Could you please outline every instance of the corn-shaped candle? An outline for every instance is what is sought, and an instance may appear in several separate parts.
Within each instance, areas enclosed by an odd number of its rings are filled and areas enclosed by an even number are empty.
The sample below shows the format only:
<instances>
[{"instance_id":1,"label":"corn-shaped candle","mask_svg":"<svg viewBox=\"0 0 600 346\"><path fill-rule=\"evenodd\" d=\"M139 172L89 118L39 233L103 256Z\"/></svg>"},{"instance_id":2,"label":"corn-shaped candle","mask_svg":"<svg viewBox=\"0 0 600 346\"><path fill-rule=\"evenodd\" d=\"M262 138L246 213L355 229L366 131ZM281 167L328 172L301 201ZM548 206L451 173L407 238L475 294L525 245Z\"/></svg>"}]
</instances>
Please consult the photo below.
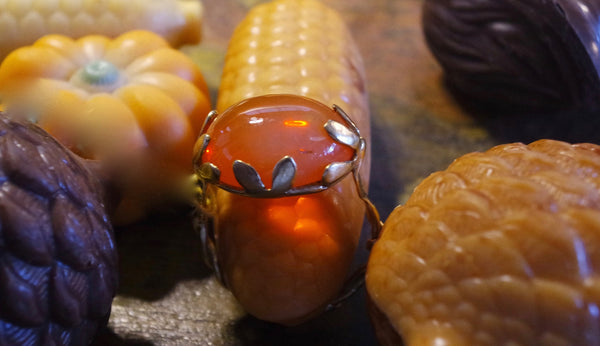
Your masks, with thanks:
<instances>
[{"instance_id":1,"label":"corn-shaped candle","mask_svg":"<svg viewBox=\"0 0 600 346\"><path fill-rule=\"evenodd\" d=\"M288 325L298 324L322 312L340 294L358 243L365 211L365 201L361 181L368 181L370 162L366 147L370 133L368 107L362 61L347 27L336 12L317 1L278 0L254 8L237 28L230 42L218 97L217 113L211 115L196 147L195 165L202 193L199 202L205 219L201 221L205 238L209 238L207 251L216 265L218 274L248 312L261 319Z\"/></svg>"},{"instance_id":2,"label":"corn-shaped candle","mask_svg":"<svg viewBox=\"0 0 600 346\"><path fill-rule=\"evenodd\" d=\"M200 0L164 0L158 1L138 0L0 0L0 60L16 48L28 45L47 34L62 34L73 38L77 38L91 34L99 34L111 37L115 37L127 31L141 29L152 31L162 36L174 46L199 42L201 37L201 25L203 10Z\"/></svg>"}]
</instances>

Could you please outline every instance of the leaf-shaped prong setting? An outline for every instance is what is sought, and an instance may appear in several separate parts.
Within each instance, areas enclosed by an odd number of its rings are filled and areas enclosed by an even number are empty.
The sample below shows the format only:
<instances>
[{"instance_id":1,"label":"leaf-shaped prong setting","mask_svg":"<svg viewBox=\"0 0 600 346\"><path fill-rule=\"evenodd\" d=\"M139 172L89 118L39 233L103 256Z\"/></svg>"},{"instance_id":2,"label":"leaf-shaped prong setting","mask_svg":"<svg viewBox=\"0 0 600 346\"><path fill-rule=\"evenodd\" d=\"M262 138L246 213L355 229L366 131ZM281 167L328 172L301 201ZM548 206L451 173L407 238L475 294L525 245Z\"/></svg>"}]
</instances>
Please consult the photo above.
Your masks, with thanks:
<instances>
[{"instance_id":1,"label":"leaf-shaped prong setting","mask_svg":"<svg viewBox=\"0 0 600 346\"><path fill-rule=\"evenodd\" d=\"M355 122L352 120L350 116L348 116L342 108L335 104L333 106L333 110L341 116L346 123L352 130L355 133L360 137L360 131L357 126Z\"/></svg>"},{"instance_id":2,"label":"leaf-shaped prong setting","mask_svg":"<svg viewBox=\"0 0 600 346\"><path fill-rule=\"evenodd\" d=\"M196 142L193 150L194 150L193 164L195 169L198 170L203 155L208 145L210 140L210 136L208 134L204 133L204 134L200 135Z\"/></svg>"},{"instance_id":3,"label":"leaf-shaped prong setting","mask_svg":"<svg viewBox=\"0 0 600 346\"><path fill-rule=\"evenodd\" d=\"M203 249L202 254L205 264L213 271L218 281L226 287L229 287L221 270L217 254L217 250L218 236L214 229L213 219L211 217L201 210L196 210L195 214L193 227L198 233L200 237L201 243Z\"/></svg>"},{"instance_id":4,"label":"leaf-shaped prong setting","mask_svg":"<svg viewBox=\"0 0 600 346\"><path fill-rule=\"evenodd\" d=\"M328 120L324 126L325 129L330 136L332 138L338 142L348 146L356 150L358 146L360 140L360 136L358 134L342 124L333 120Z\"/></svg>"},{"instance_id":5,"label":"leaf-shaped prong setting","mask_svg":"<svg viewBox=\"0 0 600 346\"><path fill-rule=\"evenodd\" d=\"M361 137L359 141L355 156L354 161L356 161L356 165L355 169L358 170L360 167L366 154L366 141L365 139Z\"/></svg>"},{"instance_id":6,"label":"leaf-shaped prong setting","mask_svg":"<svg viewBox=\"0 0 600 346\"><path fill-rule=\"evenodd\" d=\"M334 184L340 180L354 169L354 161L347 161L345 162L335 162L327 165L324 171L322 178L323 184L328 187Z\"/></svg>"},{"instance_id":7,"label":"leaf-shaped prong setting","mask_svg":"<svg viewBox=\"0 0 600 346\"><path fill-rule=\"evenodd\" d=\"M208 128L216 118L219 114L216 110L212 110L207 116L204 122L200 132L201 134L205 134Z\"/></svg>"},{"instance_id":8,"label":"leaf-shaped prong setting","mask_svg":"<svg viewBox=\"0 0 600 346\"><path fill-rule=\"evenodd\" d=\"M278 194L283 194L292 188L297 169L296 163L292 157L288 156L284 156L281 160L278 161L273 170L273 177L272 184L271 193Z\"/></svg>"},{"instance_id":9,"label":"leaf-shaped prong setting","mask_svg":"<svg viewBox=\"0 0 600 346\"><path fill-rule=\"evenodd\" d=\"M196 175L200 178L199 179L203 180L207 182L218 182L220 178L220 170L214 164L210 163L202 163L198 168L196 171Z\"/></svg>"},{"instance_id":10,"label":"leaf-shaped prong setting","mask_svg":"<svg viewBox=\"0 0 600 346\"><path fill-rule=\"evenodd\" d=\"M236 179L247 193L253 194L254 193L260 193L265 191L265 187L260 176L254 167L251 166L251 165L240 160L235 160L233 164L233 172Z\"/></svg>"}]
</instances>

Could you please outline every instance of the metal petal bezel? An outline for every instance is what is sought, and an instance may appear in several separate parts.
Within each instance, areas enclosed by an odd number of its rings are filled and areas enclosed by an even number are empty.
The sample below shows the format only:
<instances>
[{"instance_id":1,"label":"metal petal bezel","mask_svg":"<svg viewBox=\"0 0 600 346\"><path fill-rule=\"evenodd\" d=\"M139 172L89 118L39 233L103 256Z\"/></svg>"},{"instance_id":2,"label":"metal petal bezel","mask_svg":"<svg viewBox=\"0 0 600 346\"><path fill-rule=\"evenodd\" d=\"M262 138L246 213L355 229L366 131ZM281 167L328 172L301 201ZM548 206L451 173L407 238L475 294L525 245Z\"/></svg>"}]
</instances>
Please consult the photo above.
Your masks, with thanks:
<instances>
[{"instance_id":1,"label":"metal petal bezel","mask_svg":"<svg viewBox=\"0 0 600 346\"><path fill-rule=\"evenodd\" d=\"M257 193L261 192L265 190L265 186L259 174L253 166L240 160L235 160L233 164L233 172L236 179L247 193Z\"/></svg>"},{"instance_id":2,"label":"metal petal bezel","mask_svg":"<svg viewBox=\"0 0 600 346\"><path fill-rule=\"evenodd\" d=\"M345 162L335 162L330 164L326 167L322 177L322 180L325 185L330 186L334 184L340 180L348 174L354 169L354 161L347 161Z\"/></svg>"},{"instance_id":3,"label":"metal petal bezel","mask_svg":"<svg viewBox=\"0 0 600 346\"><path fill-rule=\"evenodd\" d=\"M220 181L220 169L211 163L205 163L199 164L211 138L205 132L219 114L215 111L210 112L202 128L202 133L199 138L194 159L194 167L199 178L229 192L251 197L270 198L316 193L325 190L351 173L358 174L357 170L365 154L365 140L361 137L358 129L355 124L345 112L335 104L332 109L344 120L345 124L331 119L324 124L324 129L333 140L354 150L354 155L350 161L329 163L325 168L320 181L297 187L292 186L297 172L297 165L291 156L285 156L279 160L273 169L272 187L267 190L257 170L248 163L238 160L234 161L232 168L235 177L240 186L233 186Z\"/></svg>"},{"instance_id":4,"label":"metal petal bezel","mask_svg":"<svg viewBox=\"0 0 600 346\"><path fill-rule=\"evenodd\" d=\"M346 145L356 150L357 149L360 138L357 134L342 124L333 120L328 120L324 127L330 136L332 138L338 142L342 144Z\"/></svg>"},{"instance_id":5,"label":"metal petal bezel","mask_svg":"<svg viewBox=\"0 0 600 346\"><path fill-rule=\"evenodd\" d=\"M295 160L289 156L284 156L276 165L273 170L273 176L271 192L275 193L284 193L292 188L297 168Z\"/></svg>"}]
</instances>

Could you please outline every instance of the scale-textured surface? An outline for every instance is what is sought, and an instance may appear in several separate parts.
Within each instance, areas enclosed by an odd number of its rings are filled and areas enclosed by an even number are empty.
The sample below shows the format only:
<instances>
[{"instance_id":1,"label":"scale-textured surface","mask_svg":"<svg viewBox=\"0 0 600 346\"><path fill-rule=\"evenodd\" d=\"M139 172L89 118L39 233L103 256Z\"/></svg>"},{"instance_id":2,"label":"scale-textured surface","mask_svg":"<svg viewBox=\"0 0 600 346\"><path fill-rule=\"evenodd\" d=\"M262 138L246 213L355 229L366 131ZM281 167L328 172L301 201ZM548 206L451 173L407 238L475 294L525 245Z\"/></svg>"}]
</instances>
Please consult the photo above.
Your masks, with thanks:
<instances>
[{"instance_id":1,"label":"scale-textured surface","mask_svg":"<svg viewBox=\"0 0 600 346\"><path fill-rule=\"evenodd\" d=\"M527 146L523 144L507 144L495 147L483 153L470 153L456 160L446 170L433 173L417 187L405 205L398 207L388 218L381 237L374 246L367 270L367 289L376 306L383 312L408 345L420 344L425 340L445 340L450 345L495 345L499 344L542 345L591 345L600 342L599 306L600 302L600 146L590 144L574 145L559 141L539 140Z\"/></svg>"},{"instance_id":2,"label":"scale-textured surface","mask_svg":"<svg viewBox=\"0 0 600 346\"><path fill-rule=\"evenodd\" d=\"M112 228L108 221L102 201L102 190L98 181L76 156L38 127L13 121L0 112L0 341L0 345L22 345L44 344L60 345L89 343L99 326L106 324L111 310L111 304L117 288L117 257Z\"/></svg>"}]
</instances>

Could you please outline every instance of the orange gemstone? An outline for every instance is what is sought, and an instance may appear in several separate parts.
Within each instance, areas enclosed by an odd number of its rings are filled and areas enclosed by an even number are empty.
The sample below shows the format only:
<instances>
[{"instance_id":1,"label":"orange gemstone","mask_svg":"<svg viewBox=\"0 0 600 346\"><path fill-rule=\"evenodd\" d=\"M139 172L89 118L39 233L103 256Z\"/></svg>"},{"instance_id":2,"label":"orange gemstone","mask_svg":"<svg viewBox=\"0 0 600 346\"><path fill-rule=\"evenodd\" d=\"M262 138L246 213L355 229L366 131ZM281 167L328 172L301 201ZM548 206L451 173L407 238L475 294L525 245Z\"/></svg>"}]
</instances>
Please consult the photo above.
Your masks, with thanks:
<instances>
[{"instance_id":1,"label":"orange gemstone","mask_svg":"<svg viewBox=\"0 0 600 346\"><path fill-rule=\"evenodd\" d=\"M305 97L294 95L264 95L245 100L229 108L217 116L206 132L210 137L210 141L202 157L202 163L209 162L218 167L221 172L221 182L234 186L240 186L234 176L232 167L235 160L240 160L254 167L259 174L266 188L271 188L273 167L286 155L293 158L298 169L292 186L300 186L320 181L326 166L333 162L342 162L352 160L355 150L332 139L324 128L327 121L331 119L344 124L343 118L331 108L321 103Z\"/></svg>"}]
</instances>

